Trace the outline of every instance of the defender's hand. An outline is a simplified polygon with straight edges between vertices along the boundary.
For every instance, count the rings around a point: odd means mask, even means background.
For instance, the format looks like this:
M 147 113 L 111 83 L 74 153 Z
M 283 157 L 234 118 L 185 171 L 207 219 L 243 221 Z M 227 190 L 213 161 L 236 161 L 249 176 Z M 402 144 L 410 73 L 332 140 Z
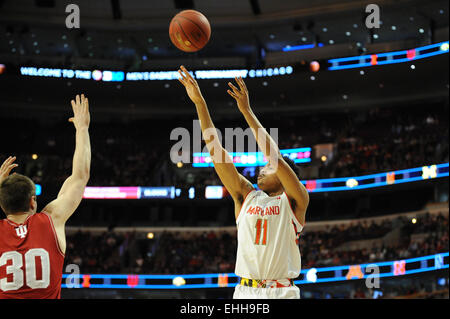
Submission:
M 14 163 L 14 162 L 16 159 L 15 155 L 14 157 L 9 156 L 0 167 L 0 185 L 10 174 L 11 170 L 18 166 L 19 165 Z
M 74 115 L 73 117 L 69 118 L 69 122 L 72 122 L 77 130 L 90 128 L 89 127 L 90 121 L 89 104 L 88 99 L 84 97 L 84 94 L 81 94 L 81 100 L 79 95 L 77 95 L 75 101 L 73 99 L 71 102 L 72 107 Z
M 184 66 L 181 66 L 179 70 L 178 71 L 181 77 L 179 80 L 184 86 L 189 97 L 192 101 L 194 104 L 203 103 L 204 103 L 204 99 L 202 95 L 199 87 L 198 84 L 188 71 Z
M 241 112 L 245 112 L 250 110 L 249 96 L 248 91 L 242 77 L 235 78 L 235 79 L 239 87 L 239 89 L 236 87 L 230 82 L 228 82 L 228 84 L 232 90 L 227 90 L 228 94 L 232 96 L 236 101 L 239 109 Z

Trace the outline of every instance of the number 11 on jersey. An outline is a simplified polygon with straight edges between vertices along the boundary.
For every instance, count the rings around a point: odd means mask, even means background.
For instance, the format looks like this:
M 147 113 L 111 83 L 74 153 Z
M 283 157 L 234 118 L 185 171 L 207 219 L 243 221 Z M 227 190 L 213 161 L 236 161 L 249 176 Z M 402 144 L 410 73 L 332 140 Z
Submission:
M 268 220 L 266 219 L 257 219 L 255 227 L 256 228 L 256 232 L 255 245 L 259 245 L 261 240 L 261 232 L 262 234 L 262 240 L 261 245 L 266 245 L 267 239 L 267 224 Z

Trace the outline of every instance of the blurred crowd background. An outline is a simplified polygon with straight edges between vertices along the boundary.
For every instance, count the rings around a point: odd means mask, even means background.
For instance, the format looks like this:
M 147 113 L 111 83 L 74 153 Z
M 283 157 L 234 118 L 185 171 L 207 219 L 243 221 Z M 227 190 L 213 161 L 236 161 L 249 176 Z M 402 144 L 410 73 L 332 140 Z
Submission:
M 123 233 L 111 229 L 100 234 L 94 234 L 89 231 L 80 230 L 67 237 L 67 245 L 66 264 L 75 263 L 86 273 L 127 273 L 146 274 L 221 273 L 234 272 L 237 246 L 236 232 L 193 232 L 185 231 L 181 232 L 167 231 L 155 234 L 153 239 L 146 238 L 146 233 L 127 232 Z M 333 266 L 418 257 L 448 251 L 449 247 L 449 231 L 448 216 L 427 214 L 413 223 L 404 217 L 392 219 L 387 218 L 380 224 L 354 221 L 350 224 L 343 224 L 318 231 L 309 231 L 307 226 L 300 236 L 299 247 L 302 258 L 302 268 Z M 394 230 L 400 230 L 400 241 L 394 240 L 381 244 L 372 244 L 368 247 L 358 248 L 346 247 L 349 242 L 373 239 L 381 239 Z M 415 238 L 418 233 L 422 235 L 419 239 Z
M 329 113 L 322 115 L 280 116 L 261 117 L 261 122 L 279 128 L 278 139 L 280 149 L 312 147 L 312 162 L 302 168 L 302 178 L 309 179 L 355 176 L 385 171 L 410 168 L 447 162 L 449 157 L 448 130 L 448 109 L 441 104 L 432 104 L 426 107 L 390 108 L 374 108 L 343 113 Z M 189 120 L 169 120 L 157 119 L 99 123 L 91 126 L 92 162 L 90 186 L 164 186 L 221 185 L 220 179 L 212 168 L 189 170 L 192 166 L 187 164 L 180 168 L 170 160 L 170 149 L 177 141 L 170 141 L 170 131 L 178 127 L 184 127 L 193 135 L 193 118 Z M 16 120 L 12 119 L 0 126 L 0 134 L 6 136 L 13 130 L 18 136 L 14 143 L 6 140 L 2 152 L 8 149 L 8 154 L 0 152 L 0 159 L 12 155 L 17 156 L 19 165 L 17 171 L 31 177 L 35 183 L 46 185 L 61 185 L 71 172 L 74 141 L 74 129 L 66 119 L 48 123 L 37 120 Z M 217 120 L 216 127 L 223 132 L 225 128 L 247 127 L 243 121 Z M 327 158 L 323 158 L 315 146 L 326 144 L 332 150 Z M 256 181 L 255 174 L 244 172 L 250 180 Z

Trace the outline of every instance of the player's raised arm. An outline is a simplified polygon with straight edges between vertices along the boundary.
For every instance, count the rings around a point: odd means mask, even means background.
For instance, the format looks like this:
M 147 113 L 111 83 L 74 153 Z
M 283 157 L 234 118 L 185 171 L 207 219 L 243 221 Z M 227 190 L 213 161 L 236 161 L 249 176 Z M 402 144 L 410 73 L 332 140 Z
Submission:
M 15 156 L 9 156 L 3 163 L 0 167 L 0 184 L 9 176 L 11 171 L 15 168 L 19 165 L 13 162 L 17 159 L 16 158 Z
M 179 73 L 181 77 L 179 80 L 184 86 L 189 97 L 195 105 L 199 119 L 203 136 L 205 140 L 207 147 L 213 161 L 215 170 L 224 185 L 233 198 L 234 201 L 240 206 L 248 193 L 254 189 L 251 183 L 237 171 L 228 152 L 224 149 L 219 140 L 216 129 L 211 119 L 206 102 L 202 95 L 197 82 L 189 73 L 185 67 L 181 65 Z M 236 208 L 236 219 L 239 210 Z
M 74 212 L 80 203 L 90 176 L 91 150 L 89 132 L 90 117 L 88 100 L 82 93 L 81 98 L 78 94 L 75 99 L 71 101 L 74 115 L 68 120 L 74 124 L 76 132 L 76 142 L 73 160 L 72 172 L 71 176 L 67 178 L 59 192 L 57 198 L 46 206 L 43 210 L 51 215 L 52 219 L 56 226 L 63 226 L 67 220 Z
M 279 150 L 278 146 L 259 121 L 250 106 L 248 90 L 241 77 L 235 79 L 239 87 L 235 87 L 230 81 L 229 84 L 231 90 L 227 91 L 236 101 L 240 111 L 244 116 L 253 133 L 258 144 L 271 165 L 275 168 L 277 176 L 281 183 L 286 193 L 293 203 L 295 214 L 300 223 L 304 224 L 306 209 L 309 202 L 309 196 L 307 191 L 303 184 L 299 181 L 298 177 L 284 159 Z

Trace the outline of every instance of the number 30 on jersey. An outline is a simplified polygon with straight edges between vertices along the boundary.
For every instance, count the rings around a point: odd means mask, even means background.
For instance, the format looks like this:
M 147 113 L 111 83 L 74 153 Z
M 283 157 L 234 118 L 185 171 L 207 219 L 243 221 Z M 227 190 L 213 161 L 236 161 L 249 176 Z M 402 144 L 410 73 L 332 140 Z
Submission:
M 12 251 L 4 252 L 0 257 L 0 267 L 7 265 L 6 268 L 6 276 L 12 274 L 12 280 L 8 281 L 8 278 L 4 278 L 0 279 L 0 290 L 7 291 L 18 290 L 24 286 L 24 273 L 25 271 L 26 285 L 32 289 L 43 288 L 48 288 L 50 281 L 50 267 L 49 254 L 45 249 L 39 248 L 29 249 L 24 255 L 16 251 Z M 38 256 L 41 263 L 42 274 L 41 279 L 37 279 L 36 268 L 36 258 Z M 12 261 L 13 262 L 8 265 L 8 261 Z M 25 265 L 23 264 L 23 260 L 25 260 Z

